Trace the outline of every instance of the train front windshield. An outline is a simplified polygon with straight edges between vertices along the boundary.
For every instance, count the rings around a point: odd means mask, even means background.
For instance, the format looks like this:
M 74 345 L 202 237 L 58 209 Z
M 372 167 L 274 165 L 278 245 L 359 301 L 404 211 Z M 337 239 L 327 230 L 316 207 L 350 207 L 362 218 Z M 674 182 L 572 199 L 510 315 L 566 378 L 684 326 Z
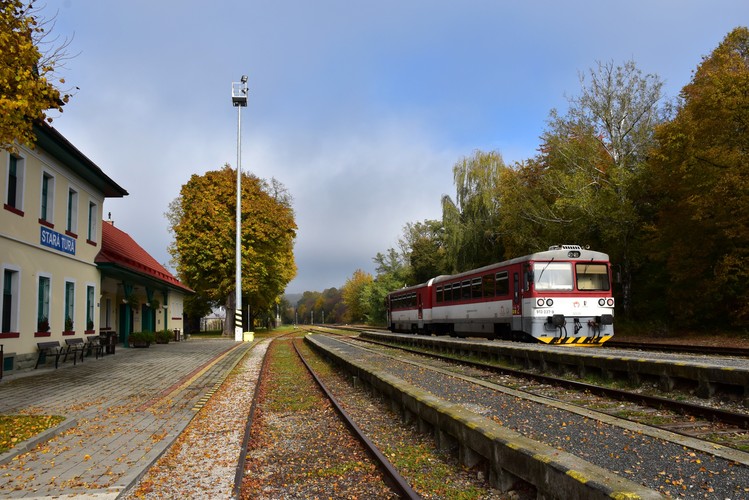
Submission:
M 577 288 L 581 291 L 608 291 L 610 287 L 608 268 L 607 264 L 595 263 L 576 263 Z
M 535 287 L 537 291 L 571 291 L 573 288 L 573 279 L 571 262 L 535 262 L 533 265 Z

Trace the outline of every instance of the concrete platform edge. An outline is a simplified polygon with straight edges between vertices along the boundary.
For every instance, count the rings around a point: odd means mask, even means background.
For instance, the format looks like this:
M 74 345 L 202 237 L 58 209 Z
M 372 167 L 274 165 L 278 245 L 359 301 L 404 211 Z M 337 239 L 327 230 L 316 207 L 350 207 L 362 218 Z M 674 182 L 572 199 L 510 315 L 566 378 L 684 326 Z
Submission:
M 364 363 L 347 360 L 340 354 L 318 342 L 312 335 L 305 338 L 314 347 L 328 356 L 397 404 L 404 412 L 408 412 L 432 426 L 440 447 L 444 445 L 438 441 L 456 440 L 463 456 L 474 453 L 479 455 L 490 463 L 490 481 L 500 488 L 512 482 L 512 477 L 518 477 L 534 485 L 550 498 L 617 498 L 640 499 L 664 498 L 658 492 L 619 476 L 570 454 L 531 440 L 484 417 L 468 411 L 462 407 L 442 400 L 401 380 Z

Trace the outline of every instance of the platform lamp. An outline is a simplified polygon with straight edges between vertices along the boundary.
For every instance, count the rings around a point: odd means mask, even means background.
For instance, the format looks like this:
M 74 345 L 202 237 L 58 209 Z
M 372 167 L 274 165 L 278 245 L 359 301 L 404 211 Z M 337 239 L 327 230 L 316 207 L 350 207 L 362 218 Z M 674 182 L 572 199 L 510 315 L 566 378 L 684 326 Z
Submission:
M 232 105 L 238 109 L 237 146 L 237 188 L 236 211 L 236 245 L 235 249 L 236 265 L 236 271 L 235 284 L 236 292 L 235 315 L 235 341 L 241 342 L 243 340 L 242 325 L 242 302 L 241 279 L 241 108 L 247 106 L 247 99 L 248 89 L 247 85 L 248 77 L 244 74 L 239 82 L 232 82 Z

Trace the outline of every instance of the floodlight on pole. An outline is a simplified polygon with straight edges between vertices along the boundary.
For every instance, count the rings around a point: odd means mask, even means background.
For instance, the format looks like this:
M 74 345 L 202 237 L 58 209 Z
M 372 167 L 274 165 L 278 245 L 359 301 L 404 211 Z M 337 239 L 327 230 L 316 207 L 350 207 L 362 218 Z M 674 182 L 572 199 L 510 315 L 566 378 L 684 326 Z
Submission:
M 243 75 L 240 82 L 232 82 L 232 105 L 238 109 L 237 146 L 237 182 L 236 205 L 236 242 L 235 253 L 236 265 L 235 290 L 236 294 L 235 313 L 235 341 L 243 341 L 242 314 L 241 268 L 241 108 L 247 106 L 247 98 L 248 90 L 247 83 L 248 77 Z

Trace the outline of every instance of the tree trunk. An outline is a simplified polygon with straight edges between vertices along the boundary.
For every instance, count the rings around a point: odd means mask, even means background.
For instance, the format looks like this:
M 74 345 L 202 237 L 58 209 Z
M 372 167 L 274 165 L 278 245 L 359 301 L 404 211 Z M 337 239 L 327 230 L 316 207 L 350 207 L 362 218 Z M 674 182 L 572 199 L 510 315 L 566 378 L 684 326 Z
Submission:
M 226 315 L 222 335 L 223 337 L 227 337 L 234 338 L 234 327 L 235 309 L 236 295 L 232 292 L 227 298 L 225 306 Z

